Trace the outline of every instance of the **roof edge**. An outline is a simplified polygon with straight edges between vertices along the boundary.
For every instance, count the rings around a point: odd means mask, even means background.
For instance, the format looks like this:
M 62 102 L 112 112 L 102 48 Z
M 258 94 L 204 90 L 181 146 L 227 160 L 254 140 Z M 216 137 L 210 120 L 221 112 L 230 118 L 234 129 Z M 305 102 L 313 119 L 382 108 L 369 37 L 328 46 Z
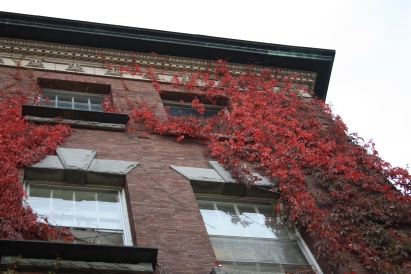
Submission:
M 0 37 L 38 41 L 62 44 L 128 51 L 146 53 L 155 52 L 162 55 L 210 60 L 226 59 L 230 62 L 242 64 L 251 64 L 255 65 L 314 72 L 318 73 L 314 89 L 317 96 L 325 102 L 336 50 L 301 47 L 240 40 L 198 35 L 130 27 L 55 18 L 33 15 L 20 14 L 5 12 L 0 12 Z

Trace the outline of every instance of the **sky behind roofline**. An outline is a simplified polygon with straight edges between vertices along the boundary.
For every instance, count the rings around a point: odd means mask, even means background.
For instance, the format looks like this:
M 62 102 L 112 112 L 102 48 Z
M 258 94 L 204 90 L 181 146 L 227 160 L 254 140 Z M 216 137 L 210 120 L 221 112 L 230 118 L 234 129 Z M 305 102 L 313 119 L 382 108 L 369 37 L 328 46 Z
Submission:
M 2 11 L 136 27 L 244 40 L 307 47 L 333 49 L 337 51 L 327 95 L 327 102 L 333 106 L 334 112 L 342 117 L 351 132 L 355 131 L 367 140 L 373 139 L 382 158 L 394 165 L 404 166 L 411 163 L 411 92 L 409 82 L 411 67 L 411 1 L 403 0 L 327 0 L 311 0 L 266 1 L 254 0 L 251 6 L 249 1 L 220 1 L 210 0 L 202 2 L 184 1 L 126 1 L 105 3 L 101 1 L 82 1 L 74 0 L 67 2 L 46 1 L 40 0 L 32 1 L 23 0 L 16 2 L 6 1 L 0 7 Z

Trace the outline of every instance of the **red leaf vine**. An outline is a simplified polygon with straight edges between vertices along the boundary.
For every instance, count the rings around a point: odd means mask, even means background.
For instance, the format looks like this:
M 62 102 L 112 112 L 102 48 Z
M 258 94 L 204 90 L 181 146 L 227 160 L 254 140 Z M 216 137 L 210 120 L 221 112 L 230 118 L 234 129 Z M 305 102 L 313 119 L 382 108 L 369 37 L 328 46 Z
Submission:
M 253 73 L 252 67 L 245 73 L 236 77 L 230 72 L 225 61 L 218 60 L 211 81 L 209 73 L 192 73 L 184 83 L 176 74 L 171 81 L 172 86 L 203 96 L 212 101 L 219 96 L 228 97 L 228 105 L 216 116 L 207 120 L 197 117 L 170 117 L 165 121 L 157 118 L 152 108 L 143 103 L 129 104 L 131 120 L 145 124 L 146 130 L 154 133 L 175 135 L 180 143 L 184 136 L 206 140 L 208 152 L 214 157 L 239 180 L 251 184 L 256 180 L 242 162 L 251 162 L 264 175 L 277 181 L 276 190 L 282 193 L 277 208 L 278 213 L 289 227 L 303 227 L 315 241 L 316 258 L 325 258 L 335 267 L 342 266 L 351 271 L 344 253 L 348 251 L 358 255 L 358 260 L 373 273 L 405 273 L 405 269 L 411 262 L 411 241 L 409 236 L 397 228 L 402 224 L 411 224 L 411 198 L 411 176 L 406 169 L 394 167 L 380 158 L 372 142 L 365 142 L 355 134 L 348 134 L 347 128 L 339 116 L 334 115 L 326 104 L 314 98 L 304 98 L 299 95 L 306 89 L 294 85 L 292 79 L 298 76 L 282 76 L 277 72 L 271 72 L 267 69 L 259 74 Z M 203 111 L 204 105 L 196 98 L 192 103 L 193 107 Z M 158 84 L 157 80 L 153 79 L 153 84 Z M 149 75 L 154 74 L 151 68 Z
M 71 240 L 73 237 L 68 230 L 56 228 L 50 225 L 47 220 L 36 214 L 29 206 L 24 204 L 24 200 L 26 196 L 18 177 L 19 173 L 18 168 L 29 166 L 48 155 L 53 154 L 57 147 L 66 137 L 70 135 L 70 127 L 63 125 L 48 126 L 46 125 L 36 125 L 26 120 L 21 114 L 21 106 L 26 100 L 26 96 L 21 87 L 16 88 L 10 88 L 8 91 L 0 90 L 0 125 L 0 230 L 0 238 L 49 240 L 52 239 L 62 239 Z

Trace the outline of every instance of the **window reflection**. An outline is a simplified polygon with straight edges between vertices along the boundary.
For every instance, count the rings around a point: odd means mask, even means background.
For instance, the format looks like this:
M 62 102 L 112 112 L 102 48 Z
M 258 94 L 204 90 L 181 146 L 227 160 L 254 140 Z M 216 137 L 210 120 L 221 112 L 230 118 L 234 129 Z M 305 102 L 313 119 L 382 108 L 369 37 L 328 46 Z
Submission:
M 200 210 L 204 219 L 208 233 L 212 235 L 220 235 L 264 238 L 285 239 L 289 239 L 290 236 L 287 230 L 272 213 L 270 206 L 251 205 L 235 203 L 230 203 L 206 201 L 199 201 Z
M 265 272 L 273 270 L 283 273 L 284 269 L 291 270 L 309 265 L 299 246 L 297 241 L 293 235 L 282 225 L 280 220 L 275 215 L 270 205 L 260 203 L 234 202 L 222 200 L 213 200 L 206 198 L 198 198 L 199 207 L 217 259 L 226 267 L 230 269 L 249 271 Z
M 28 191 L 30 206 L 39 214 L 47 218 L 55 225 L 70 227 L 82 227 L 104 229 L 122 229 L 121 213 L 117 190 L 104 190 L 76 188 L 69 188 L 54 186 L 30 184 Z

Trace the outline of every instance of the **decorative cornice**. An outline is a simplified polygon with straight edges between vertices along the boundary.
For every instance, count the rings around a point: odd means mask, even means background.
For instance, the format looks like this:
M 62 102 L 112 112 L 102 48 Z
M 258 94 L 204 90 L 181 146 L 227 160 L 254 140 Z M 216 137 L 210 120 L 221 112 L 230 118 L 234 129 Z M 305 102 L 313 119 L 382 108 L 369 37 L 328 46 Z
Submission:
M 112 65 L 117 66 L 123 66 L 132 65 L 133 61 L 143 69 L 151 66 L 165 74 L 174 74 L 182 70 L 203 72 L 207 70 L 213 71 L 215 67 L 215 61 L 210 61 L 153 54 L 133 53 L 123 51 L 111 50 L 72 46 L 40 42 L 4 38 L 0 38 L 0 51 L 3 57 L 8 57 L 16 59 L 31 60 L 27 66 L 41 68 L 39 62 L 46 62 L 69 65 L 68 71 L 80 71 L 78 67 L 84 68 L 85 67 L 104 68 L 101 55 Z M 313 89 L 316 79 L 316 73 L 304 71 L 299 71 L 286 69 L 270 68 L 271 72 L 278 78 L 298 74 L 299 78 L 294 81 L 298 84 L 305 85 L 310 89 Z M 228 64 L 228 67 L 234 74 L 239 75 L 250 70 L 256 73 L 260 73 L 267 67 L 257 66 L 249 66 L 241 64 Z M 121 71 L 118 69 L 107 69 L 106 76 L 121 76 Z M 43 61 L 38 60 L 33 62 L 35 56 Z M 83 72 L 88 72 L 83 69 Z

